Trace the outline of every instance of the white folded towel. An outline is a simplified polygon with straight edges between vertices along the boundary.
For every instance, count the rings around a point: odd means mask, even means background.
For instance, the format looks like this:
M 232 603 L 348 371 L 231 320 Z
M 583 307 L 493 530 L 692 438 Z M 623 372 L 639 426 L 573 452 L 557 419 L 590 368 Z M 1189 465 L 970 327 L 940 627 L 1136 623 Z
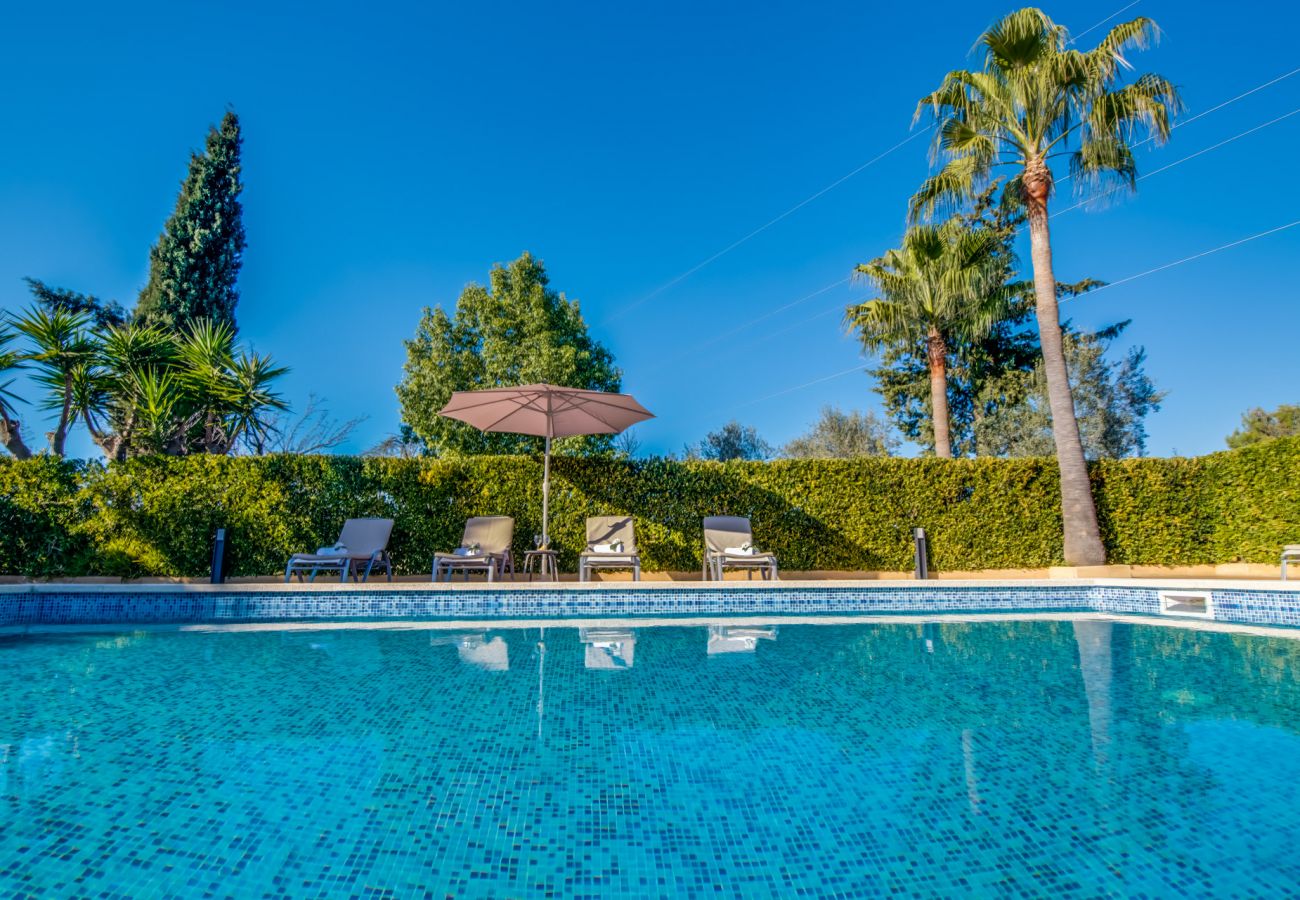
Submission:
M 478 555 L 478 551 L 463 547 L 454 549 L 453 554 L 457 556 L 471 556 Z
M 611 543 L 607 543 L 605 544 L 593 544 L 591 552 L 599 554 L 609 554 L 621 552 L 621 545 L 617 546 Z
M 318 548 L 316 555 L 332 557 L 339 557 L 348 555 L 346 546 L 339 544 L 331 546 Z
M 733 555 L 750 556 L 755 555 L 755 548 L 751 545 L 747 545 L 742 547 L 726 548 L 723 552 L 728 555 Z

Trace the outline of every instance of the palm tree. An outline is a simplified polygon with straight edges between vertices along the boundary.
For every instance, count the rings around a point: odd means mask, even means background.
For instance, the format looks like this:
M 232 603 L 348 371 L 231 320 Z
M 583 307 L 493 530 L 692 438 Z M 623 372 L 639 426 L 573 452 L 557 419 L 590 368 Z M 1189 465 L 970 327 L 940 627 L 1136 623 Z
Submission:
M 15 459 L 27 459 L 32 455 L 21 435 L 21 426 L 14 408 L 14 403 L 21 402 L 21 398 L 10 390 L 14 378 L 0 383 L 0 441 Z M 23 367 L 23 355 L 12 347 L 17 335 L 8 325 L 6 321 L 0 320 L 0 375 L 15 371 Z
M 1144 49 L 1159 36 L 1155 22 L 1141 17 L 1116 26 L 1090 51 L 1071 50 L 1066 31 L 1038 9 L 1028 8 L 1013 12 L 994 24 L 980 39 L 985 51 L 982 70 L 949 72 L 937 90 L 919 101 L 917 116 L 929 109 L 937 121 L 936 148 L 947 163 L 911 198 L 912 219 L 973 197 L 990 179 L 994 166 L 1012 166 L 1004 201 L 1023 204 L 1030 231 L 1037 317 L 1061 484 L 1065 559 L 1071 565 L 1103 564 L 1105 559 L 1071 395 L 1060 329 L 1047 209 L 1055 182 L 1051 161 L 1067 155 L 1075 185 L 1108 182 L 1132 189 L 1137 177 L 1131 142 L 1142 132 L 1161 142 L 1168 138 L 1171 116 L 1182 107 L 1175 86 L 1160 76 L 1146 73 L 1121 87 L 1120 71 L 1131 67 L 1123 55 L 1128 48 Z
M 288 368 L 275 365 L 269 355 L 242 351 L 230 369 L 231 387 L 226 417 L 226 430 L 228 445 L 232 447 L 242 438 L 247 446 L 258 448 L 265 446 L 276 426 L 270 413 L 287 411 L 288 407 L 280 395 L 270 389 L 271 383 L 288 372 Z
M 79 386 L 86 376 L 86 368 L 93 360 L 97 346 L 94 336 L 89 330 L 91 315 L 85 312 L 71 312 L 59 306 L 49 310 L 36 306 L 16 319 L 15 327 L 32 344 L 32 350 L 23 356 L 25 360 L 35 364 L 37 370 L 36 381 L 48 390 L 45 408 L 58 411 L 58 419 L 54 430 L 47 434 L 50 452 L 59 457 L 64 456 L 67 433 L 78 412 L 76 403 Z
M 907 230 L 901 247 L 856 268 L 856 274 L 866 279 L 881 295 L 847 310 L 846 319 L 858 331 L 865 349 L 872 352 L 888 346 L 925 344 L 929 374 L 935 452 L 938 457 L 951 459 L 950 420 L 947 392 L 948 347 L 955 338 L 978 339 L 1003 316 L 1010 294 L 1004 284 L 1006 269 L 1000 238 L 988 227 L 968 228 L 958 216 L 940 225 L 919 225 Z
M 158 390 L 160 376 L 172 366 L 176 351 L 176 342 L 172 335 L 160 327 L 129 322 L 121 325 L 104 327 L 95 366 L 85 383 L 85 394 L 77 401 L 83 420 L 92 438 L 110 460 L 124 460 L 138 443 L 137 437 L 144 434 L 146 444 L 158 425 L 156 412 L 165 397 Z M 176 394 L 174 383 L 165 382 L 164 386 Z M 172 408 L 178 398 L 167 399 Z
M 224 454 L 231 451 L 242 435 L 253 441 L 265 441 L 269 413 L 288 409 L 281 396 L 271 390 L 270 384 L 289 370 L 275 365 L 269 356 L 252 353 L 236 348 L 234 328 L 228 323 L 199 320 L 190 325 L 177 350 L 178 382 L 191 402 L 192 412 L 182 430 L 184 442 L 194 441 L 202 452 Z M 190 438 L 196 428 L 199 436 Z

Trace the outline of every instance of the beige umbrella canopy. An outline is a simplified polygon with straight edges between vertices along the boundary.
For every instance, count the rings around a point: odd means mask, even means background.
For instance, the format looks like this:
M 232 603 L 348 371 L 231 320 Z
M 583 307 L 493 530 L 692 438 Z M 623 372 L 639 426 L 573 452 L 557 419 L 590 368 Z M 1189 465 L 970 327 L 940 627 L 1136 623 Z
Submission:
M 545 437 L 542 532 L 544 545 L 548 545 L 549 465 L 552 439 L 560 437 L 619 433 L 634 424 L 654 416 L 630 395 L 539 384 L 516 387 L 455 392 L 440 412 L 444 416 L 465 422 L 485 432 L 503 432 Z

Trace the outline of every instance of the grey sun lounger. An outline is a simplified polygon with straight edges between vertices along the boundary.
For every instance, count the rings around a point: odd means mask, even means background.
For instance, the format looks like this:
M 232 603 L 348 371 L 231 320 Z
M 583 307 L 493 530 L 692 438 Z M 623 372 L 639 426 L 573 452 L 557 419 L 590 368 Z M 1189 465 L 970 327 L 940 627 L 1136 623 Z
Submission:
M 589 581 L 592 570 L 603 568 L 616 569 L 631 569 L 634 581 L 640 581 L 640 556 L 636 547 L 633 519 L 629 516 L 588 517 L 586 521 L 586 547 L 579 559 L 579 581 Z M 620 551 L 598 551 L 596 547 L 612 544 L 619 541 L 623 545 Z
M 320 571 L 338 571 L 342 582 L 350 576 L 366 581 L 375 567 L 382 566 L 386 572 L 388 580 L 392 581 L 392 568 L 387 546 L 394 524 L 392 518 L 357 518 L 346 520 L 335 545 L 341 549 L 336 553 L 299 553 L 291 556 L 285 569 L 285 582 L 289 582 L 295 573 L 301 582 L 305 575 L 312 581 Z
M 1289 564 L 1300 561 L 1300 545 L 1293 544 L 1284 546 L 1281 554 L 1280 561 L 1281 571 L 1280 576 L 1283 581 L 1288 579 L 1288 572 Z
M 460 548 L 468 548 L 477 545 L 477 551 L 473 553 L 436 553 L 433 561 L 432 581 L 440 581 L 444 575 L 449 582 L 454 572 L 461 571 L 467 581 L 471 572 L 485 572 L 488 581 L 494 581 L 503 576 L 507 569 L 514 575 L 514 563 L 511 548 L 514 532 L 514 518 L 505 516 L 473 517 L 466 521 Z
M 703 524 L 705 549 L 704 554 L 703 576 L 705 580 L 721 580 L 726 568 L 747 570 L 751 578 L 754 571 L 758 571 L 764 579 L 778 580 L 777 558 L 771 553 L 741 553 L 740 548 L 747 543 L 752 544 L 752 530 L 749 518 L 734 516 L 705 517 Z

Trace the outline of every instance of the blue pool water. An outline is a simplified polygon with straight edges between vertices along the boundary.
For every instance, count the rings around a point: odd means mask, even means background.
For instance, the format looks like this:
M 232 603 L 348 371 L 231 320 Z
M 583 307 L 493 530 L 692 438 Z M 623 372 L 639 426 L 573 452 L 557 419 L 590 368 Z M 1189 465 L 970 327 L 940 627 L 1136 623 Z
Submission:
M 547 629 L 441 630 L 368 630 L 40 635 L 0 641 L 0 896 L 609 896 L 1136 895 L 1266 895 L 1297 891 L 1300 874 L 1300 641 L 1097 622 L 985 622 L 978 623 Z

